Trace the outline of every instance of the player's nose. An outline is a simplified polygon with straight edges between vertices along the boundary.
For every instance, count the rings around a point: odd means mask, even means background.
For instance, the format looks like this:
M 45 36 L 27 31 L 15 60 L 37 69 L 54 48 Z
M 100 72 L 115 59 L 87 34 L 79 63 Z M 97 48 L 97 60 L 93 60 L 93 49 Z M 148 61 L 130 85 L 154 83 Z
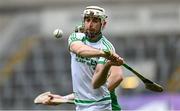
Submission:
M 93 26 L 93 23 L 91 19 L 88 23 L 88 26 L 89 28 Z

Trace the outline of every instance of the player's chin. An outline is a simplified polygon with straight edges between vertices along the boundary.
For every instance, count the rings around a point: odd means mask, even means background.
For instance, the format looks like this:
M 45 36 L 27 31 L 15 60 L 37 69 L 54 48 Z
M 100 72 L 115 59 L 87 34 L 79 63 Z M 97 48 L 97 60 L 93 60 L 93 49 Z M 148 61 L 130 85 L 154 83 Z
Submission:
M 89 31 L 88 34 L 93 36 L 97 34 L 97 32 L 95 31 Z

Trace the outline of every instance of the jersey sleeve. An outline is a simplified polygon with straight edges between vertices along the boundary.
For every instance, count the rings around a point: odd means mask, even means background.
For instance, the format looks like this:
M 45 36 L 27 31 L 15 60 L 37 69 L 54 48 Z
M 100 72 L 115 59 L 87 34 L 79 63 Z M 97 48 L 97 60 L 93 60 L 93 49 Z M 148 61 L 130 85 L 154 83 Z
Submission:
M 69 45 L 75 41 L 82 41 L 83 37 L 82 34 L 77 33 L 73 33 L 69 36 L 68 41 L 68 45 Z
M 115 52 L 115 48 L 114 47 L 107 39 L 103 39 L 102 42 L 102 47 L 103 45 L 102 49 L 107 51 L 111 51 Z M 98 60 L 98 64 L 105 64 L 107 61 L 107 59 L 103 57 L 100 57 Z
M 70 46 L 73 42 L 78 41 L 82 41 L 83 43 L 84 37 L 83 33 L 75 33 L 75 32 L 71 34 L 68 39 L 68 48 L 70 48 Z
M 102 49 L 104 50 L 111 51 L 115 52 L 115 49 L 111 42 L 110 42 L 106 39 L 105 38 L 102 42 L 103 45 Z

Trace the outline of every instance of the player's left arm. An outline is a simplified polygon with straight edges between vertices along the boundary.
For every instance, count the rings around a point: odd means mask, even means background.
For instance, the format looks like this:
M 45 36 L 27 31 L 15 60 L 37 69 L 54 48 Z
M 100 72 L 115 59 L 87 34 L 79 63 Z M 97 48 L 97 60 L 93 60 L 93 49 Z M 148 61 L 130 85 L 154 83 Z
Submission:
M 123 63 L 123 58 L 119 57 L 117 59 L 111 60 L 106 60 L 108 61 L 104 63 L 106 64 L 100 64 L 102 63 L 97 64 L 92 80 L 92 85 L 94 89 L 98 88 L 104 84 L 105 84 L 108 78 L 108 74 L 110 70 L 111 66 L 115 72 L 118 68 L 116 67 L 120 67 Z
M 122 82 L 123 78 L 123 71 L 121 66 L 113 66 L 110 68 L 109 75 L 109 76 L 107 80 L 108 82 L 108 90 L 111 91 L 115 90 L 116 87 Z
M 102 85 L 107 81 L 108 73 L 111 66 L 112 65 L 108 62 L 105 64 L 97 64 L 94 75 L 93 74 L 92 82 L 91 82 L 94 89 L 96 89 L 100 87 Z

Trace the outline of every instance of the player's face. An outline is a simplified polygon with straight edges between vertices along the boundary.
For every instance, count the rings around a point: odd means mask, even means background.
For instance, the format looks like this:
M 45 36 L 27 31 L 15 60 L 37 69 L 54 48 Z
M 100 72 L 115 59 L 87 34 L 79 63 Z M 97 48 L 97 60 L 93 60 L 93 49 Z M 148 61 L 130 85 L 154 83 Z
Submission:
M 100 32 L 101 28 L 101 22 L 100 18 L 94 17 L 85 17 L 84 20 L 84 27 L 86 32 L 90 34 L 92 34 Z

